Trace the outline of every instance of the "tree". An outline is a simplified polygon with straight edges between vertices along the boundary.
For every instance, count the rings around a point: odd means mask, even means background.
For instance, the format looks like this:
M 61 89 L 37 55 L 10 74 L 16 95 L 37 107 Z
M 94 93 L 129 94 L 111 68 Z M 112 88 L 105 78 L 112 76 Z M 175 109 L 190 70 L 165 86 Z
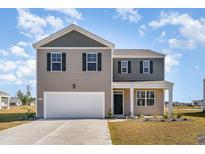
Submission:
M 19 100 L 20 99 L 23 97 L 23 92 L 22 94 L 21 90 L 18 90 L 16 94 L 16 96 Z
M 28 85 L 26 87 L 27 92 L 26 90 L 26 94 L 29 98 L 31 95 L 31 87 L 32 86 Z
M 18 90 L 16 96 L 18 99 L 21 99 L 23 105 L 30 105 L 30 101 L 31 102 L 35 100 L 35 97 L 32 97 L 31 92 L 31 86 L 30 85 L 26 85 L 26 93 L 25 95 L 22 91 L 21 93 L 21 90 Z

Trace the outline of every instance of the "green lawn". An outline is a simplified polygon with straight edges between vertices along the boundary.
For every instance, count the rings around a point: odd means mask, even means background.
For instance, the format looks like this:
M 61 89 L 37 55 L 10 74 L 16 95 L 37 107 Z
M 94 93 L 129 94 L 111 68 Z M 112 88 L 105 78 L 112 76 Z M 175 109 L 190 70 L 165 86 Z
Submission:
M 171 144 L 178 144 L 182 145 L 187 144 L 196 144 L 197 142 L 197 136 L 201 134 L 205 134 L 205 113 L 200 112 L 186 111 L 182 111 L 185 112 L 183 117 L 185 117 L 189 119 L 188 121 L 178 122 L 148 122 L 142 122 L 135 120 L 130 120 L 119 122 L 108 122 L 110 132 L 113 144 L 139 144 L 137 145 L 156 144 L 164 145 Z M 189 112 L 191 113 L 186 113 Z
M 35 107 L 33 106 L 29 107 L 25 106 L 21 107 L 12 107 L 9 109 L 1 109 L 0 112 L 0 131 L 8 128 L 16 126 L 22 124 L 29 122 L 23 119 L 25 119 L 25 113 L 27 112 L 27 108 L 29 108 L 33 111 L 35 111 Z

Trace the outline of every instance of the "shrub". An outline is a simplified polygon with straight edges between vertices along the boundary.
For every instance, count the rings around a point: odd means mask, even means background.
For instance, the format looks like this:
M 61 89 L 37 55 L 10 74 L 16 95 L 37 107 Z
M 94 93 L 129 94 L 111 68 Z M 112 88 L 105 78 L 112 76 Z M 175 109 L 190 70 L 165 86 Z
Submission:
M 112 112 L 108 112 L 108 118 L 112 118 L 113 116 Z
M 142 118 L 140 119 L 144 118 L 144 115 L 140 113 L 139 116 L 139 118 Z
M 149 121 L 149 118 L 145 118 L 144 122 L 145 121 Z
M 163 116 L 164 119 L 168 119 L 170 117 L 166 114 L 164 115 Z
M 165 120 L 163 119 L 161 119 L 161 122 L 165 122 Z
M 176 121 L 175 117 L 174 119 L 173 117 L 172 121 Z
M 36 118 L 35 112 L 34 112 L 29 108 L 27 108 L 27 112 L 25 114 L 25 119 L 29 120 L 33 119 L 32 120 Z

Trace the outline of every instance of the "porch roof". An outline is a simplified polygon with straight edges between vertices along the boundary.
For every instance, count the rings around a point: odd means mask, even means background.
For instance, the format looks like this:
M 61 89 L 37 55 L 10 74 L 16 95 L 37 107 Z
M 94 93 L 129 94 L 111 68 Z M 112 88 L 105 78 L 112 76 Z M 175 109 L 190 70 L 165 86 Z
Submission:
M 164 80 L 162 81 L 144 81 L 128 82 L 113 82 L 112 86 L 114 87 L 112 88 L 134 88 L 149 89 L 157 89 L 155 88 L 169 89 L 173 87 L 174 83 Z

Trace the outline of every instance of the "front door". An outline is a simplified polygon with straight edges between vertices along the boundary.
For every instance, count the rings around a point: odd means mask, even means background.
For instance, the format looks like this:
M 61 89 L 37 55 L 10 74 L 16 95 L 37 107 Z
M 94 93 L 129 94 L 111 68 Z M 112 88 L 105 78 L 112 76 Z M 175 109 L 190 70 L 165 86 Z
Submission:
M 114 114 L 117 115 L 122 115 L 123 113 L 123 92 L 121 91 L 114 91 Z

